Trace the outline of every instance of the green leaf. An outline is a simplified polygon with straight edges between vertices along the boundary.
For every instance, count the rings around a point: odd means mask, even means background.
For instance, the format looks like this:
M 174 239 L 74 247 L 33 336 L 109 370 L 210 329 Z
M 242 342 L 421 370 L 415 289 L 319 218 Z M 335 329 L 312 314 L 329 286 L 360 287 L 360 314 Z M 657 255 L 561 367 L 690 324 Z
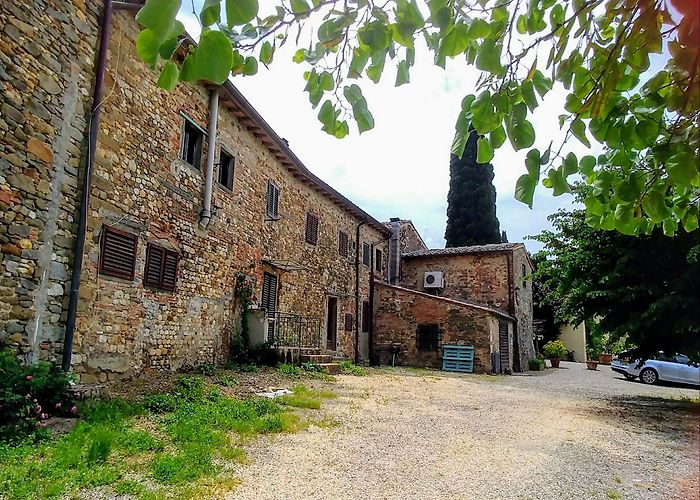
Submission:
M 504 70 L 504 69 L 500 61 L 500 57 L 502 50 L 502 45 L 496 44 L 492 41 L 485 40 L 479 49 L 475 64 L 477 68 L 483 71 L 487 71 L 494 75 L 500 75 Z
M 678 229 L 678 224 L 676 220 L 667 218 L 668 219 L 664 219 L 662 225 L 664 234 L 668 237 L 674 237 Z
M 554 196 L 559 196 L 565 193 L 570 192 L 570 188 L 565 178 L 560 169 L 550 169 L 548 173 L 548 178 L 551 182 Z
M 537 181 L 527 174 L 520 176 L 516 183 L 515 192 L 515 199 L 526 204 L 530 208 L 532 208 L 535 188 L 537 184 Z
M 194 51 L 186 57 L 181 70 L 180 77 L 182 81 L 194 81 L 203 80 L 218 84 L 222 84 L 229 76 L 233 63 L 233 51 L 230 40 L 220 31 L 206 30 L 201 34 L 199 42 Z
M 469 40 L 474 40 L 487 37 L 491 32 L 491 28 L 490 24 L 486 21 L 479 18 L 475 18 L 469 23 L 468 30 L 466 34 Z
M 520 121 L 516 122 L 507 128 L 508 135 L 513 148 L 517 151 L 522 149 L 531 147 L 535 141 L 535 132 L 531 123 L 525 119 Z
M 460 158 L 462 158 L 468 138 L 470 134 L 469 128 L 468 111 L 464 110 L 459 114 L 455 127 L 455 137 L 454 137 L 451 149 L 451 153 Z M 463 102 L 463 107 L 465 106 L 464 102 L 470 97 L 472 101 L 474 96 L 467 96 Z
M 257 16 L 259 8 L 258 0 L 226 0 L 226 19 L 228 27 L 232 27 L 245 24 L 253 20 Z
M 375 21 L 368 23 L 358 31 L 358 37 L 361 43 L 369 47 L 373 52 L 380 51 L 384 51 L 388 48 L 391 41 L 391 31 L 385 24 L 379 21 Z
M 181 0 L 146 0 L 144 6 L 140 9 L 136 15 L 137 22 L 142 26 L 151 30 L 160 41 L 166 39 L 173 29 L 175 18 L 180 8 Z
M 352 83 L 352 85 L 344 87 L 343 91 L 346 98 L 351 105 L 353 112 L 353 116 L 358 125 L 359 133 L 370 130 L 374 127 L 374 119 L 367 107 L 367 102 L 362 94 L 361 89 L 358 85 Z
M 372 63 L 367 69 L 366 73 L 369 79 L 373 81 L 374 83 L 378 83 L 381 77 L 384 67 L 386 56 L 386 52 L 382 51 L 377 51 L 372 56 Z
M 409 66 L 407 61 L 400 61 L 398 65 L 396 81 L 395 86 L 399 86 L 410 82 L 409 70 Z
M 306 13 L 311 9 L 306 1 L 307 0 L 291 0 L 291 4 L 292 10 L 295 14 L 301 14 Z
M 690 232 L 696 230 L 699 226 L 698 221 L 698 217 L 694 214 L 688 213 L 683 220 L 683 225 L 686 232 Z
M 138 56 L 152 69 L 154 69 L 158 60 L 161 41 L 155 33 L 150 29 L 145 29 L 140 32 L 136 40 L 136 48 Z
M 271 63 L 273 58 L 274 49 L 272 45 L 269 41 L 264 41 L 261 47 L 259 59 L 261 63 L 267 65 Z
M 484 137 L 480 137 L 477 142 L 477 163 L 484 164 L 488 163 L 492 160 L 494 156 L 494 152 L 488 139 Z
M 585 155 L 587 156 L 582 157 L 579 164 L 579 169 L 582 175 L 587 177 L 593 174 L 595 165 L 596 165 L 596 158 L 590 155 Z
M 593 214 L 598 215 L 602 215 L 606 212 L 606 208 L 598 199 L 593 196 L 588 195 L 584 202 L 587 212 Z
M 524 14 L 522 14 L 518 16 L 516 24 L 516 28 L 518 32 L 522 35 L 526 33 L 527 33 L 527 16 Z
M 157 85 L 161 88 L 170 91 L 174 89 L 178 81 L 179 75 L 179 71 L 178 67 L 175 63 L 171 61 L 167 61 L 165 64 L 157 81 Z
M 319 76 L 319 81 L 318 85 L 319 89 L 325 91 L 329 91 L 333 90 L 334 86 L 334 82 L 332 74 L 324 70 Z
M 330 133 L 335 133 L 336 113 L 334 108 L 330 100 L 326 100 L 322 105 L 319 111 L 318 116 L 319 121 L 324 125 L 323 130 Z
M 348 78 L 359 78 L 368 62 L 370 57 L 370 53 L 369 49 L 358 47 L 353 50 L 353 57 L 351 61 L 349 70 L 348 74 Z
M 202 8 L 200 12 L 200 21 L 203 27 L 207 27 L 217 23 L 220 21 L 221 9 L 221 0 L 205 0 Z
M 572 122 L 571 126 L 571 130 L 574 136 L 587 147 L 591 146 L 590 142 L 586 135 L 586 127 L 584 123 L 581 119 L 577 118 Z
M 245 59 L 242 73 L 246 76 L 252 76 L 256 74 L 258 70 L 258 62 L 254 57 L 250 56 Z
M 673 156 L 669 158 L 665 165 L 665 169 L 670 179 L 677 185 L 686 188 L 700 185 L 700 176 L 698 162 L 691 154 L 685 152 Z
M 550 24 L 554 27 L 563 24 L 565 17 L 565 10 L 563 4 L 557 4 L 550 10 Z
M 665 201 L 665 197 L 663 193 L 657 190 L 651 190 L 645 194 L 642 200 L 642 207 L 646 213 L 654 223 L 660 223 L 670 215 L 668 208 Z
M 578 160 L 576 156 L 573 152 L 569 152 L 565 158 L 562 164 L 562 174 L 565 178 L 577 172 L 579 168 L 578 165 Z
M 163 42 L 159 48 L 159 54 L 161 58 L 166 59 L 170 59 L 173 53 L 179 44 L 180 40 L 179 41 L 179 36 L 175 36 L 175 37 L 168 39 Z
M 296 63 L 301 63 L 305 60 L 306 54 L 306 49 L 298 49 L 293 56 L 292 60 Z
M 454 57 L 464 52 L 468 45 L 469 39 L 467 35 L 468 27 L 464 24 L 456 24 L 447 34 L 442 41 L 439 51 L 439 54 L 444 57 Z
M 532 111 L 538 106 L 538 102 L 536 96 L 535 97 L 534 85 L 532 81 L 524 81 L 521 86 L 521 94 L 529 110 Z
M 552 88 L 553 84 L 552 80 L 544 76 L 542 72 L 536 69 L 533 76 L 532 81 L 536 90 L 542 99 Z
M 623 234 L 630 235 L 635 235 L 637 232 L 637 224 L 634 217 L 634 208 L 630 205 L 620 203 L 615 208 L 614 216 L 615 218 L 615 228 Z
M 319 26 L 317 34 L 320 42 L 327 42 L 339 38 L 343 33 L 343 25 L 337 19 L 331 19 L 326 21 Z
M 500 148 L 506 140 L 506 134 L 504 129 L 502 125 L 498 125 L 495 129 L 490 132 L 489 138 L 491 145 L 494 150 Z
M 541 167 L 540 158 L 541 160 L 539 149 L 532 149 L 528 151 L 526 156 L 525 163 L 529 175 L 534 179 L 538 180 L 540 176 L 540 165 Z

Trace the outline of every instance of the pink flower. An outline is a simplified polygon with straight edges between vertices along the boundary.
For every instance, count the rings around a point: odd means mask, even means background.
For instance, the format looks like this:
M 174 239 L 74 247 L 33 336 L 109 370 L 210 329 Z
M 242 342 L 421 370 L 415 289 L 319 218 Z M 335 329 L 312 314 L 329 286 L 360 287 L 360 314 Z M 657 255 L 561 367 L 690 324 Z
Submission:
M 73 405 L 75 406 L 72 406 L 71 411 L 70 409 L 71 414 L 77 414 L 77 406 Z
M 30 394 L 26 394 L 25 396 L 25 400 L 27 400 L 31 399 L 31 395 Z
M 60 401 L 59 403 L 56 403 L 55 406 L 56 409 L 60 409 L 62 405 L 61 405 Z
M 33 376 L 31 375 L 27 375 L 26 378 L 26 380 L 31 381 L 33 378 Z

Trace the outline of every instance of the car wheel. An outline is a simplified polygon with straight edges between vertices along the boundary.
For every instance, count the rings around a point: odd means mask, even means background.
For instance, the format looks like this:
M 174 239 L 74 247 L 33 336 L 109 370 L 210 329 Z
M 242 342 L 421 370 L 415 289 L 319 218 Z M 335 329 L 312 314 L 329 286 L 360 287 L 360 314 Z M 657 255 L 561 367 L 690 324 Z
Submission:
M 624 374 L 625 378 L 628 380 L 634 380 L 636 377 L 632 375 L 628 374 Z
M 658 374 L 654 369 L 650 368 L 645 368 L 640 372 L 639 377 L 642 382 L 646 384 L 651 385 L 655 384 L 658 380 Z

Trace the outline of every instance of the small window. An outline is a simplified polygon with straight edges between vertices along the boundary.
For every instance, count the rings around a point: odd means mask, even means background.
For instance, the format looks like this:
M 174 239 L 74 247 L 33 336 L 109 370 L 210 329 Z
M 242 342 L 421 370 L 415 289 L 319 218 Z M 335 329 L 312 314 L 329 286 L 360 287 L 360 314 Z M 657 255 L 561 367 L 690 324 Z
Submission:
M 219 169 L 218 176 L 218 183 L 222 186 L 231 191 L 233 190 L 234 170 L 234 157 L 221 148 L 219 157 L 219 161 L 218 165 Z
M 180 158 L 198 170 L 200 167 L 202 146 L 204 134 L 194 123 L 187 118 L 184 119 L 183 133 L 181 147 Z
M 346 313 L 345 316 L 344 326 L 344 330 L 349 332 L 353 330 L 354 322 L 354 317 L 352 313 Z
M 362 261 L 364 265 L 369 266 L 370 264 L 370 245 L 366 243 L 363 243 L 363 250 Z
M 137 243 L 137 236 L 109 226 L 103 226 L 103 231 L 100 250 L 99 274 L 121 278 L 133 281 L 135 270 Z
M 369 310 L 369 302 L 367 301 L 363 301 L 362 308 L 362 319 L 361 317 L 362 325 L 362 332 L 368 332 L 369 330 L 370 325 Z
M 275 183 L 270 180 L 268 180 L 267 192 L 266 211 L 267 216 L 273 219 L 279 219 L 279 197 L 280 193 L 279 189 Z
M 440 338 L 440 329 L 438 324 L 419 324 L 416 333 L 416 345 L 419 352 L 433 352 L 438 350 Z
M 147 248 L 146 263 L 144 271 L 144 285 L 148 287 L 169 291 L 174 291 L 176 286 L 179 257 L 178 253 L 150 243 Z
M 339 231 L 338 246 L 338 252 L 340 256 L 344 257 L 348 257 L 349 251 L 349 241 L 348 234 L 342 231 Z
M 375 256 L 375 269 L 377 272 L 381 272 L 383 268 L 383 261 L 382 263 L 383 255 L 381 249 L 376 249 Z
M 314 215 L 308 212 L 306 217 L 305 240 L 307 244 L 317 245 L 318 241 L 319 223 L 319 219 Z

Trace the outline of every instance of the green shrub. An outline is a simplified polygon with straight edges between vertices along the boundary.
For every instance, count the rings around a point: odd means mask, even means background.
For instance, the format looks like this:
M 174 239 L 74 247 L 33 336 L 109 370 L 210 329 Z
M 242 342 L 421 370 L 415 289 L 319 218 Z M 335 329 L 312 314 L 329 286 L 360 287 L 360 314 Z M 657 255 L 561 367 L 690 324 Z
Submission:
M 564 343 L 560 340 L 555 340 L 546 343 L 543 347 L 543 351 L 546 357 L 551 358 L 555 358 L 564 359 L 567 354 L 567 349 Z
M 213 364 L 207 363 L 199 365 L 199 372 L 203 375 L 207 376 L 211 376 L 215 374 L 216 370 L 216 368 Z
M 186 401 L 196 401 L 201 399 L 204 394 L 204 385 L 202 377 L 192 376 L 187 376 L 183 375 L 183 376 L 178 377 L 174 393 L 178 397 Z
M 11 350 L 4 349 L 0 351 L 0 404 L 2 419 L 0 419 L 0 441 L 17 442 L 28 436 L 39 437 L 46 434 L 44 421 L 52 416 L 71 416 L 77 413 L 74 396 L 69 392 L 71 377 L 57 366 L 43 362 L 30 365 L 22 365 Z
M 540 371 L 544 369 L 545 365 L 544 360 L 537 358 L 533 359 L 532 359 L 528 361 L 529 370 L 534 371 Z
M 301 369 L 295 365 L 289 364 L 278 364 L 277 369 L 278 373 L 290 377 L 299 377 L 301 374 Z
M 105 429 L 99 429 L 92 435 L 92 439 L 88 448 L 86 459 L 87 459 L 88 463 L 93 464 L 97 463 L 100 464 L 105 462 L 111 452 L 114 437 L 113 433 Z
M 238 381 L 233 377 L 229 375 L 219 376 L 215 381 L 215 383 L 224 387 L 232 387 L 238 385 Z
M 307 372 L 314 373 L 321 373 L 323 372 L 323 368 L 320 364 L 312 362 L 305 362 L 301 364 L 301 369 Z
M 143 397 L 142 401 L 144 406 L 152 413 L 161 414 L 171 412 L 175 410 L 177 406 L 177 399 L 171 394 L 154 394 Z
M 256 373 L 260 371 L 259 367 L 254 364 L 245 364 L 240 367 L 241 371 L 246 372 L 252 373 Z
M 368 375 L 368 371 L 359 366 L 355 365 L 349 361 L 340 361 L 340 369 L 342 373 L 357 376 L 364 376 Z

